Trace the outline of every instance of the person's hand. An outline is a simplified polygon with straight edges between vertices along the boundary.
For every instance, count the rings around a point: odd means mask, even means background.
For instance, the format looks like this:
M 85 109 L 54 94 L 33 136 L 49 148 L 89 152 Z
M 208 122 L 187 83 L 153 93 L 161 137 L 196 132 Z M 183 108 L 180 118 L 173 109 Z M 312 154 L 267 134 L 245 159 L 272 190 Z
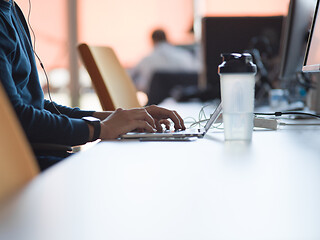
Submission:
M 101 128 L 100 137 L 102 140 L 119 138 L 118 137 L 121 135 L 126 133 L 137 129 L 140 131 L 152 132 L 156 132 L 156 125 L 155 121 L 151 115 L 147 112 L 145 108 L 138 108 L 134 109 L 126 110 L 119 108 L 111 114 L 104 120 L 101 123 Z
M 166 108 L 159 107 L 155 105 L 150 105 L 152 106 L 148 106 L 145 108 L 150 115 L 154 118 L 156 126 L 157 131 L 162 132 L 162 129 L 161 124 L 164 124 L 166 127 L 166 129 L 170 129 L 170 121 L 167 120 L 170 119 L 173 121 L 175 130 L 179 130 L 180 129 L 185 130 L 185 127 L 184 122 L 181 116 L 175 111 L 166 109 Z
M 103 111 L 99 112 L 98 111 L 94 112 L 92 116 L 101 120 L 102 121 L 104 120 L 114 112 L 112 111 Z

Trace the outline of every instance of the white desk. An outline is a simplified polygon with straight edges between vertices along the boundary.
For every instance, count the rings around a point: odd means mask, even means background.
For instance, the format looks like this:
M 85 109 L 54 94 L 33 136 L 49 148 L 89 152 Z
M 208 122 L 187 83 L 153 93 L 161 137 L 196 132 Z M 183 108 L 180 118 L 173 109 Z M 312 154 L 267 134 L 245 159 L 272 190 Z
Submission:
M 116 142 L 102 142 L 92 148 L 74 156 L 37 177 L 23 192 L 16 197 L 12 203 L 0 212 L 0 239 L 46 240 L 75 239 L 109 239 L 160 239 L 190 240 L 215 239 L 320 239 L 320 127 L 300 127 L 287 127 L 277 131 L 254 131 L 252 144 L 237 142 L 224 143 L 222 132 L 214 132 L 194 142 L 140 142 L 136 141 Z

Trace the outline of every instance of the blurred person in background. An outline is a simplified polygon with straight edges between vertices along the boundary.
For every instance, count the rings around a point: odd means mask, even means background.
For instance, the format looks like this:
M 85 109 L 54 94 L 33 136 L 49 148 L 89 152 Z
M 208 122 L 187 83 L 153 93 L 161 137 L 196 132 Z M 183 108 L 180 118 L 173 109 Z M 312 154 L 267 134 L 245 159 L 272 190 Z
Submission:
M 159 71 L 174 72 L 189 72 L 200 71 L 200 63 L 199 58 L 195 57 L 191 52 L 185 49 L 173 45 L 168 42 L 166 34 L 164 30 L 160 29 L 157 29 L 152 32 L 151 37 L 154 49 L 149 55 L 145 57 L 132 69 L 129 72 L 138 90 L 144 92 L 148 94 L 149 89 L 152 77 L 154 73 Z

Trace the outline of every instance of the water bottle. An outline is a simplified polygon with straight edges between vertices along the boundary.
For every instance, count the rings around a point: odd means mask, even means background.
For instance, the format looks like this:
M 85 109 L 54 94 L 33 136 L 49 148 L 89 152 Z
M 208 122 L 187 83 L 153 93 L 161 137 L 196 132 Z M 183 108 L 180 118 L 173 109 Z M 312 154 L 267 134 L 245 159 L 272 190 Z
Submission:
M 227 53 L 225 54 L 221 54 L 223 60 L 222 64 L 218 66 L 218 72 L 220 76 L 221 96 L 223 111 L 224 135 L 226 141 L 233 140 L 238 140 L 251 141 L 252 137 L 254 114 L 253 116 L 254 106 L 254 99 L 255 77 L 257 71 L 257 67 L 252 61 L 252 56 L 248 53 Z

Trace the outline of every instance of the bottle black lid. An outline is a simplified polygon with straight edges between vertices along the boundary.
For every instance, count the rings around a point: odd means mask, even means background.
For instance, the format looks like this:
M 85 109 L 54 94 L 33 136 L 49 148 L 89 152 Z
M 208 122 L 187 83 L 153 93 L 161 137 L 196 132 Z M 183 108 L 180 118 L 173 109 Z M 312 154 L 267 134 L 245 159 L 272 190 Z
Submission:
M 241 53 L 243 54 L 237 53 L 222 53 L 221 56 L 223 59 L 222 65 L 221 63 L 218 68 L 218 73 L 256 73 L 257 69 L 256 65 L 252 62 L 252 58 L 251 54 L 247 53 Z

